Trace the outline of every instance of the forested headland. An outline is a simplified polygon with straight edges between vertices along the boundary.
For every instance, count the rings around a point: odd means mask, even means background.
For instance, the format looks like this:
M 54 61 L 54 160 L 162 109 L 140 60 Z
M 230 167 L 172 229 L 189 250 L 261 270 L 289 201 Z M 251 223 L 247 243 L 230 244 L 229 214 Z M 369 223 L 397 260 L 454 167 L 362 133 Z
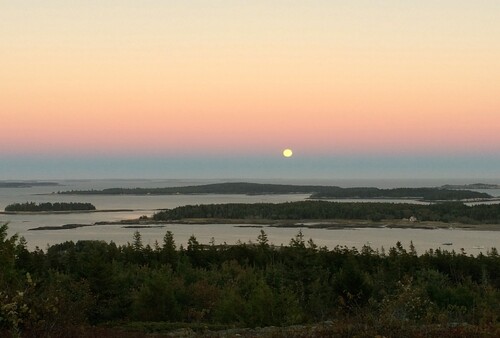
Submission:
M 54 202 L 56 203 L 46 202 L 39 203 L 31 202 L 27 202 L 25 203 L 16 203 L 8 205 L 4 208 L 6 212 L 49 212 L 72 211 L 89 211 L 96 210 L 96 207 L 90 203 L 72 202 Z
M 272 203 L 236 203 L 180 206 L 176 208 L 164 210 L 153 214 L 153 220 L 160 221 L 179 220 L 187 218 L 241 219 L 298 220 L 331 219 L 368 220 L 375 221 L 408 219 L 412 216 L 421 221 L 455 222 L 469 224 L 487 223 L 492 224 L 500 224 L 500 204 L 485 204 L 470 206 L 457 202 L 436 203 L 427 205 L 399 203 L 353 203 L 321 201 L 298 201 L 300 202 Z
M 500 257 L 496 249 L 474 257 L 462 252 L 435 250 L 417 254 L 410 243 L 395 243 L 395 247 L 377 252 L 366 246 L 361 249 L 338 247 L 331 250 L 319 247 L 300 232 L 285 246 L 275 247 L 270 244 L 264 231 L 257 232 L 254 244 L 220 245 L 199 243 L 193 234 L 185 247 L 178 247 L 171 232 L 167 231 L 162 241 L 151 245 L 143 243 L 139 232 L 135 232 L 129 244 L 120 246 L 102 241 L 67 242 L 32 251 L 27 250 L 25 239 L 7 235 L 7 224 L 0 228 L 0 336 L 43 337 L 145 337 L 147 333 L 163 334 L 179 328 L 207 336 L 258 334 L 267 337 L 316 337 L 349 336 L 372 337 L 378 335 L 390 337 L 495 337 L 500 334 Z M 256 328 L 274 326 L 266 330 Z
M 489 199 L 493 197 L 485 193 L 467 190 L 461 190 L 445 189 L 437 187 L 431 188 L 405 188 L 383 189 L 367 187 L 351 188 L 343 188 L 335 186 L 305 185 L 264 184 L 241 182 L 222 183 L 192 186 L 171 187 L 157 188 L 111 188 L 100 190 L 84 190 L 62 191 L 57 193 L 61 194 L 82 195 L 161 195 L 188 194 L 238 194 L 253 195 L 276 194 L 311 194 L 310 198 L 316 199 L 343 198 L 403 198 L 433 201 L 445 200 Z

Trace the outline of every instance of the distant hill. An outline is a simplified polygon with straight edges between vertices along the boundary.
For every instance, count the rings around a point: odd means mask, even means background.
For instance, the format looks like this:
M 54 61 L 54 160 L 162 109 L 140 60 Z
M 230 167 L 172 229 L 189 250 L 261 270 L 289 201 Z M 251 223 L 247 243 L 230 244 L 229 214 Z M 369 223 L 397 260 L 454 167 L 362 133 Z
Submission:
M 405 198 L 429 200 L 455 200 L 478 199 L 486 199 L 493 198 L 489 194 L 465 190 L 454 190 L 438 188 L 408 188 L 382 189 L 369 187 L 347 188 L 343 188 L 335 186 L 301 185 L 263 184 L 243 182 L 231 182 L 193 186 L 152 188 L 112 188 L 101 190 L 78 190 L 59 192 L 59 194 L 84 195 L 163 195 L 186 194 L 234 194 L 257 195 L 280 194 L 311 194 L 310 198 L 315 199 L 362 198 Z

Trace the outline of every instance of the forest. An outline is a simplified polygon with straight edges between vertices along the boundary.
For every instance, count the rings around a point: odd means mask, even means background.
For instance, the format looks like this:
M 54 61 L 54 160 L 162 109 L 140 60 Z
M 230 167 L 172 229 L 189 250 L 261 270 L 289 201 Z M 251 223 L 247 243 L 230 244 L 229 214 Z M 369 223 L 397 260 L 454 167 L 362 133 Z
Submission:
M 8 205 L 4 208 L 6 212 L 44 212 L 67 211 L 87 211 L 96 210 L 95 206 L 90 203 L 70 202 L 54 202 L 56 203 L 46 202 L 39 203 L 31 202 L 27 202 L 25 203 L 16 203 Z
M 436 187 L 432 188 L 405 188 L 383 189 L 366 187 L 354 188 L 344 188 L 333 186 L 303 185 L 264 184 L 241 182 L 233 182 L 191 186 L 171 187 L 159 188 L 111 188 L 100 190 L 76 190 L 59 192 L 59 194 L 88 195 L 119 195 L 123 194 L 140 195 L 144 195 L 148 194 L 155 195 L 188 194 L 242 194 L 251 195 L 274 194 L 311 194 L 311 198 L 319 199 L 338 198 L 408 198 L 428 200 L 430 201 L 443 200 L 484 199 L 492 198 L 490 194 L 467 190 L 461 190 L 445 189 Z
M 397 203 L 373 203 L 314 201 L 298 201 L 300 202 L 272 203 L 235 203 L 200 205 L 187 205 L 161 211 L 154 214 L 153 219 L 158 221 L 177 220 L 188 218 L 250 219 L 288 220 L 319 219 L 350 219 L 380 221 L 382 220 L 407 219 L 413 216 L 422 221 L 456 222 L 467 224 L 487 223 L 494 224 L 500 224 L 500 204 L 485 204 L 468 206 L 460 202 L 450 202 L 430 204 L 429 205 Z
M 150 334 L 160 337 L 177 330 L 207 337 L 229 335 L 277 337 L 373 337 L 377 335 L 391 337 L 497 337 L 500 333 L 500 257 L 496 249 L 477 256 L 468 255 L 465 251 L 451 252 L 438 249 L 417 254 L 411 242 L 384 249 L 336 247 L 332 249 L 318 246 L 299 231 L 287 246 L 273 247 L 264 231 L 257 232 L 255 242 L 232 245 L 201 244 L 193 234 L 185 247 L 177 245 L 171 232 L 167 230 L 162 241 L 144 245 L 140 232 L 135 232 L 128 245 L 94 241 L 68 242 L 30 251 L 24 238 L 7 235 L 8 224 L 0 225 L 0 337 L 146 337 Z

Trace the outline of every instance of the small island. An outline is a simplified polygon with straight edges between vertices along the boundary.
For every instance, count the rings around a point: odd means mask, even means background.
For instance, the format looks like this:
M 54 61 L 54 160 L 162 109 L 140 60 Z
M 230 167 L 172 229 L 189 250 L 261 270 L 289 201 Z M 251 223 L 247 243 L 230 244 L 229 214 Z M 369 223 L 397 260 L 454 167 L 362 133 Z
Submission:
M 63 230 L 74 229 L 82 227 L 92 226 L 95 224 L 64 224 L 66 225 L 58 226 L 43 226 L 27 229 L 30 231 L 49 230 Z
M 85 211 L 95 211 L 96 207 L 90 203 L 72 202 L 57 202 L 53 203 L 47 202 L 41 203 L 29 202 L 24 203 L 16 203 L 5 206 L 5 212 L 10 212 L 14 213 L 19 212 L 62 212 Z

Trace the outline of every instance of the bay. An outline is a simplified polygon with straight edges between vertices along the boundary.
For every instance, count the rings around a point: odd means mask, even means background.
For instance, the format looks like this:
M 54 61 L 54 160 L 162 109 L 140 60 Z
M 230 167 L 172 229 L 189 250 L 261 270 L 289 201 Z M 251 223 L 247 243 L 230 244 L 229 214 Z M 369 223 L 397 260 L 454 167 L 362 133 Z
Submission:
M 113 241 L 119 245 L 132 241 L 132 236 L 136 229 L 124 228 L 120 225 L 103 225 L 64 230 L 50 230 L 30 231 L 29 229 L 41 226 L 60 226 L 66 224 L 91 224 L 102 221 L 116 221 L 124 219 L 134 219 L 144 215 L 152 215 L 156 210 L 192 204 L 233 203 L 276 203 L 305 200 L 309 195 L 304 194 L 282 195 L 169 195 L 165 196 L 103 195 L 57 195 L 57 191 L 113 188 L 156 187 L 179 186 L 226 182 L 230 180 L 198 180 L 180 179 L 165 180 L 73 180 L 57 181 L 60 186 L 37 186 L 29 188 L 0 188 L 0 210 L 10 203 L 35 202 L 91 202 L 98 210 L 113 209 L 127 209 L 131 211 L 85 213 L 29 215 L 0 215 L 0 223 L 9 223 L 9 235 L 16 233 L 26 238 L 30 249 L 37 247 L 44 249 L 48 244 L 55 244 L 70 240 L 96 240 Z M 500 231 L 487 231 L 444 229 L 434 230 L 412 229 L 348 229 L 334 230 L 305 228 L 301 230 L 307 239 L 312 238 L 317 245 L 329 247 L 343 246 L 360 248 L 367 244 L 376 249 L 393 247 L 399 241 L 408 248 L 411 241 L 418 252 L 422 253 L 426 250 L 440 248 L 458 251 L 462 249 L 471 254 L 485 253 L 493 247 L 498 247 L 500 242 Z M 166 230 L 172 231 L 178 244 L 186 245 L 188 238 L 194 234 L 201 243 L 207 243 L 213 238 L 216 244 L 256 241 L 260 228 L 218 224 L 193 225 L 183 224 L 170 224 L 163 228 L 138 229 L 142 236 L 144 244 L 154 245 L 155 241 L 161 242 Z M 381 188 L 390 188 L 400 186 L 418 187 L 423 186 L 437 186 L 448 183 L 472 183 L 468 181 L 405 180 L 254 180 L 241 180 L 262 183 L 305 184 L 338 185 L 343 187 L 374 186 Z M 285 228 L 263 227 L 272 243 L 276 245 L 287 244 L 298 232 L 299 228 Z M 343 202 L 356 201 L 416 203 L 408 200 L 355 200 L 343 199 Z M 500 190 L 484 190 L 494 196 L 500 196 Z

